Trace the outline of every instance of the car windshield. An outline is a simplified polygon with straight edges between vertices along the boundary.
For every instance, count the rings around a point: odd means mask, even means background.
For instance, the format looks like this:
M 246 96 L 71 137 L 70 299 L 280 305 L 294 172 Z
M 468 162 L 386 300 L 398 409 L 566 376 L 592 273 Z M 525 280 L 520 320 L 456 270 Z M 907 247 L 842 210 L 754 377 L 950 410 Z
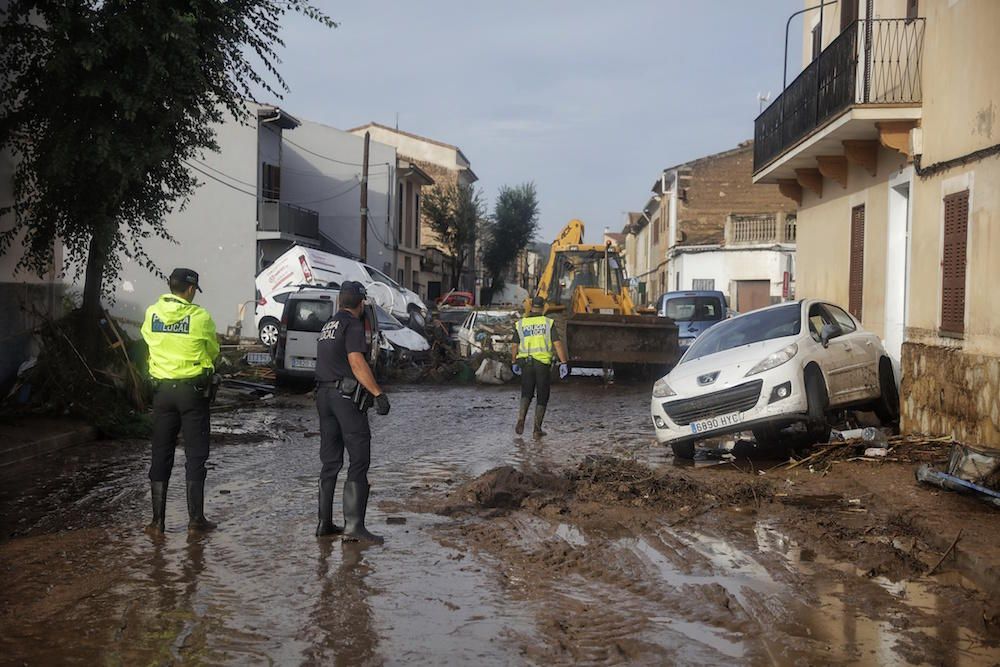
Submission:
M 401 324 L 396 318 L 379 306 L 376 306 L 376 310 L 379 328 L 380 330 L 385 331 L 399 330 L 405 327 Z
M 401 286 L 384 274 L 376 269 L 365 264 L 364 267 L 374 281 L 385 284 L 397 290 L 402 291 Z
M 723 309 L 719 298 L 704 296 L 684 296 L 670 298 L 666 303 L 666 316 L 676 321 L 719 321 L 723 319 Z
M 799 334 L 801 327 L 801 307 L 797 302 L 786 306 L 754 312 L 713 326 L 695 341 L 683 358 L 682 363 L 748 344 Z
M 622 286 L 622 269 L 617 255 L 600 251 L 588 251 L 571 250 L 559 252 L 557 256 L 556 275 L 550 298 L 555 302 L 566 306 L 570 305 L 576 288 L 599 288 L 613 294 L 621 293 Z
M 323 326 L 334 314 L 334 300 L 294 300 L 289 307 L 288 330 L 311 332 L 320 332 Z

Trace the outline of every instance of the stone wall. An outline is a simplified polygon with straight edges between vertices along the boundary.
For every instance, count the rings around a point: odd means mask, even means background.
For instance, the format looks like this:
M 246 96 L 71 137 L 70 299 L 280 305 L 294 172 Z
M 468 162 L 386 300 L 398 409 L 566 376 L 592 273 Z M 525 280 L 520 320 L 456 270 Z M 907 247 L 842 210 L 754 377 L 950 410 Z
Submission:
M 901 426 L 903 432 L 950 436 L 962 442 L 1000 447 L 1000 357 L 967 353 L 957 346 L 951 347 L 905 342 L 902 351 Z

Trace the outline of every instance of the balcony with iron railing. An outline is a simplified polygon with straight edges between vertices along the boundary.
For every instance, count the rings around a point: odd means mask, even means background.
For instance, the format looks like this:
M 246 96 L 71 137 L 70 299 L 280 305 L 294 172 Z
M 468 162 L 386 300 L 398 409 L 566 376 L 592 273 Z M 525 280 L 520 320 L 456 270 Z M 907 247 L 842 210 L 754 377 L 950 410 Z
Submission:
M 913 122 L 918 119 L 922 96 L 921 80 L 923 51 L 924 18 L 900 19 L 861 20 L 850 23 L 755 120 L 754 163 L 755 181 L 760 182 L 761 173 L 774 167 L 827 129 L 837 130 L 839 134 L 809 158 L 842 141 L 879 139 L 877 122 Z M 794 175 L 793 171 L 785 170 L 783 174 L 773 174 L 766 182 L 778 182 L 778 177 Z
M 259 202 L 258 229 L 258 235 L 292 237 L 319 240 L 318 212 L 283 202 L 265 199 Z

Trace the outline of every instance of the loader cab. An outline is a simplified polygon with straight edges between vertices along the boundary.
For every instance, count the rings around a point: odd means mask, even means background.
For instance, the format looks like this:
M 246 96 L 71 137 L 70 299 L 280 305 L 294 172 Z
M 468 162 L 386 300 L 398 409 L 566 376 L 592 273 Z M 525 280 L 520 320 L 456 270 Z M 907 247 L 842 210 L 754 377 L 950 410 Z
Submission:
M 600 250 L 570 250 L 558 252 L 553 280 L 553 287 L 548 298 L 551 303 L 571 308 L 574 295 L 577 287 L 596 289 L 612 294 L 621 294 L 624 285 L 622 265 L 617 253 Z

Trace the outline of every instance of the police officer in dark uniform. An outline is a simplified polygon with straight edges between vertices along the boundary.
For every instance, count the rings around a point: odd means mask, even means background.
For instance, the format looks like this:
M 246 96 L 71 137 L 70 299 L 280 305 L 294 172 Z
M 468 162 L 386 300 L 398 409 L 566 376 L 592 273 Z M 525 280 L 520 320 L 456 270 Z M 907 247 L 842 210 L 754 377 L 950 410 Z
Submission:
M 343 533 L 344 539 L 382 543 L 382 538 L 369 532 L 364 523 L 370 487 L 367 476 L 370 460 L 371 435 L 367 415 L 354 400 L 358 384 L 373 397 L 378 414 L 385 415 L 390 411 L 389 399 L 377 383 L 368 361 L 368 349 L 362 317 L 366 295 L 365 287 L 357 282 L 347 281 L 340 286 L 339 311 L 323 326 L 318 340 L 316 373 L 317 385 L 316 396 L 320 425 L 320 456 L 322 467 L 319 483 L 319 521 L 315 535 L 320 536 Z M 349 465 L 343 493 L 344 529 L 332 522 L 332 509 L 337 477 L 342 468 L 345 448 L 349 456 Z
M 190 532 L 211 530 L 216 526 L 204 517 L 204 494 L 210 434 L 209 406 L 214 385 L 214 363 L 220 351 L 215 324 L 207 310 L 193 303 L 197 291 L 201 291 L 198 273 L 190 269 L 176 267 L 167 280 L 170 291 L 147 309 L 141 331 L 149 350 L 149 372 L 154 385 L 152 451 L 152 460 L 149 472 L 151 487 L 153 519 L 145 530 L 154 535 L 163 534 L 168 481 L 171 475 L 178 433 L 183 433 L 186 459 L 186 490 Z

